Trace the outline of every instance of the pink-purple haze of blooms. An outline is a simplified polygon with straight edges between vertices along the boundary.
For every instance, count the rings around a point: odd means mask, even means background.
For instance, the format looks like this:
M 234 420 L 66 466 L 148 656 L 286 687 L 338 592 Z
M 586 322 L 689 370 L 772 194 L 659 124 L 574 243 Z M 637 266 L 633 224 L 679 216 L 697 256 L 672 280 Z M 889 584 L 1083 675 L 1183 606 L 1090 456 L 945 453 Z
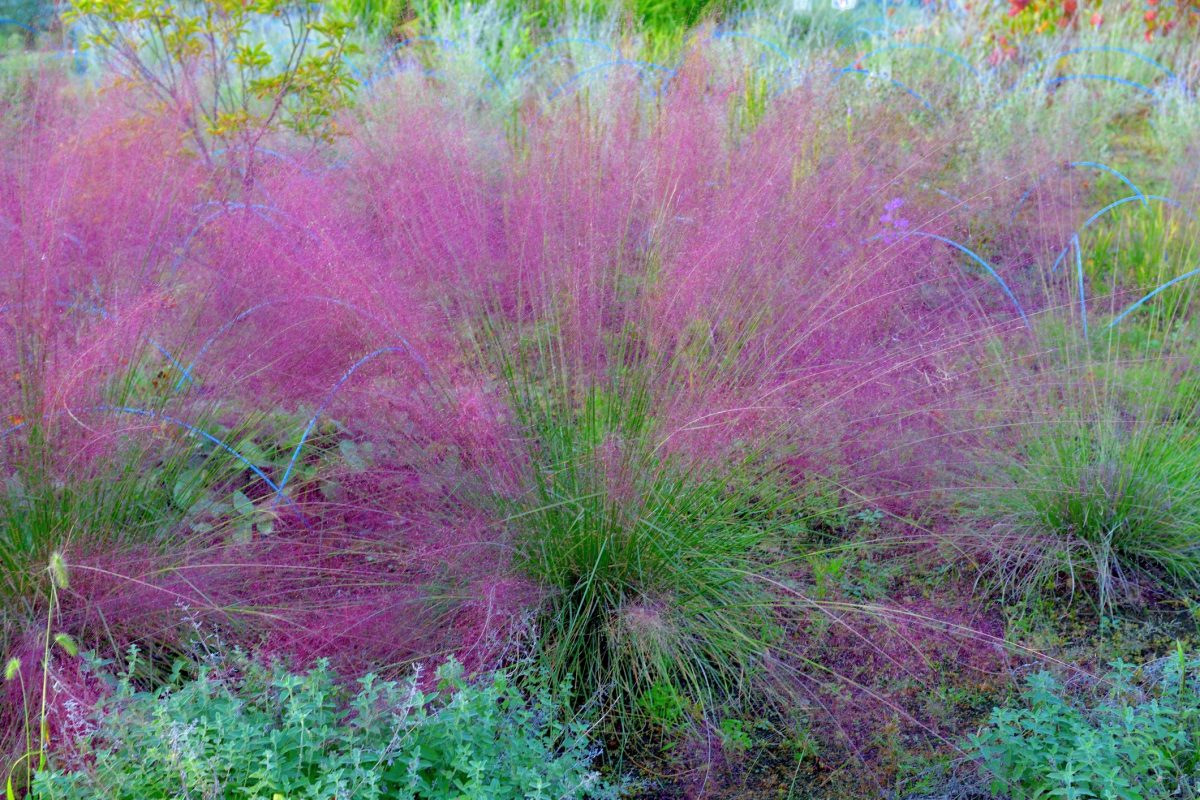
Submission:
M 830 475 L 870 506 L 931 519 L 983 436 L 967 411 L 996 407 L 984 362 L 993 343 L 1027 349 L 1038 314 L 1074 307 L 1074 285 L 1044 281 L 1043 267 L 1087 215 L 1078 184 L 1059 167 L 1070 142 L 1046 143 L 979 164 L 966 184 L 945 167 L 955 131 L 915 125 L 886 107 L 860 119 L 852 141 L 826 120 L 829 86 L 811 85 L 779 97 L 753 131 L 732 134 L 728 98 L 737 87 L 716 84 L 698 48 L 661 97 L 649 102 L 632 88 L 597 114 L 580 94 L 522 114 L 519 138 L 485 115 L 446 107 L 418 75 L 399 74 L 388 97 L 347 122 L 336 158 L 276 144 L 251 187 L 201 168 L 169 120 L 143 118 L 120 89 L 81 98 L 56 78 L 32 80 L 18 104 L 0 109 L 0 402 L 8 457 L 19 458 L 33 423 L 54 442 L 48 470 L 62 482 L 103 474 L 114 452 L 135 441 L 148 458 L 215 420 L 229 426 L 282 411 L 293 434 L 333 423 L 345 438 L 371 446 L 370 469 L 330 466 L 332 493 L 295 477 L 310 455 L 302 440 L 291 466 L 260 469 L 251 499 L 277 516 L 272 533 L 245 541 L 198 533 L 113 551 L 94 548 L 83 531 L 65 544 L 75 571 L 63 615 L 131 642 L 146 633 L 170 640 L 182 607 L 268 653 L 335 658 L 350 669 L 453 654 L 473 668 L 494 665 L 542 592 L 511 565 L 513 528 L 485 499 L 526 492 L 525 453 L 501 378 L 468 334 L 489 320 L 527 331 L 551 330 L 573 375 L 583 379 L 610 371 L 614 337 L 628 337 L 649 365 L 660 452 L 687 463 L 719 463 L 752 449 L 766 453 L 797 488 Z M 151 405 L 114 409 L 108 396 L 113 379 L 138 365 L 170 384 Z M 968 248 L 995 271 L 991 274 L 946 241 Z M 261 612 L 239 621 L 231 608 Z M 929 185 L 967 199 L 958 204 Z

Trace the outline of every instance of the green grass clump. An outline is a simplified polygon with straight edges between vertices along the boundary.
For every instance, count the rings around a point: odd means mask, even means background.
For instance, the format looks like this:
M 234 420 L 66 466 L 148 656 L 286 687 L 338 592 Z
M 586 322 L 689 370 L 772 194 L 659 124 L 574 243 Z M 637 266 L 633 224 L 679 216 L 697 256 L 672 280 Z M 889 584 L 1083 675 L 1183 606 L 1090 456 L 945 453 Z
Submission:
M 403 36 L 402 26 L 414 13 L 411 4 L 405 0 L 335 0 L 328 5 L 337 14 L 358 23 L 360 29 L 368 33 L 399 37 Z
M 500 0 L 499 7 L 508 14 L 520 16 L 527 25 L 548 28 L 574 18 L 599 19 L 615 15 L 628 15 L 654 35 L 683 31 L 695 25 L 709 14 L 727 10 L 734 5 L 727 0 L 536 0 L 532 2 L 514 2 Z M 447 13 L 456 3 L 436 0 L 426 6 L 431 10 Z M 414 8 L 424 8 L 422 3 L 414 3 Z M 358 0 L 358 5 L 362 5 L 364 0 Z
M 1187 594 L 1200 586 L 1200 434 L 1197 428 L 1194 381 L 1176 381 L 1163 366 L 1167 360 L 1126 368 L 1117 361 L 1092 367 L 1076 389 L 1069 392 L 1060 409 L 1032 424 L 999 476 L 998 485 L 983 492 L 982 511 L 994 524 L 989 534 L 1003 588 L 1037 592 L 1066 578 L 1072 590 L 1079 587 L 1103 609 L 1139 595 L 1143 589 Z
M 557 678 L 572 677 L 578 701 L 598 700 L 618 737 L 631 736 L 651 724 L 664 725 L 717 716 L 723 703 L 746 696 L 753 688 L 773 636 L 773 598 L 760 581 L 763 542 L 781 494 L 750 459 L 712 464 L 680 459 L 661 446 L 664 433 L 648 372 L 639 367 L 616 366 L 608 376 L 575 381 L 563 370 L 545 372 L 527 364 L 507 364 L 511 405 L 523 434 L 527 479 L 525 492 L 504 505 L 515 532 L 519 567 L 549 592 L 541 617 L 539 645 L 545 662 Z
M 590 749 L 583 725 L 564 721 L 554 688 L 543 681 L 532 695 L 523 692 L 502 672 L 480 681 L 467 680 L 460 665 L 450 660 L 437 671 L 438 691 L 423 691 L 416 677 L 404 682 L 387 682 L 368 674 L 351 689 L 322 662 L 303 675 L 277 665 L 267 668 L 238 652 L 201 666 L 197 678 L 182 680 L 150 692 L 138 690 L 131 679 L 138 654 L 133 650 L 129 666 L 87 724 L 92 732 L 80 743 L 71 763 L 67 753 L 34 778 L 30 800 L 149 800 L 184 797 L 237 798 L 440 800 L 468 797 L 479 800 L 511 800 L 616 797 L 616 793 L 590 767 Z
M 1094 287 L 1117 293 L 1114 297 L 1133 300 L 1196 268 L 1200 249 L 1200 223 L 1189 219 L 1185 214 L 1162 203 L 1153 203 L 1146 209 L 1135 203 L 1129 203 L 1127 212 L 1114 217 L 1109 223 L 1085 234 L 1088 245 L 1085 252 L 1084 268 Z M 1187 319 L 1195 288 L 1190 281 L 1185 280 L 1161 293 L 1152 302 L 1152 309 L 1165 319 Z
M 726 0 L 627 0 L 627 7 L 632 14 L 650 30 L 662 32 L 683 28 L 689 28 L 697 24 L 707 15 L 726 10 L 734 5 Z

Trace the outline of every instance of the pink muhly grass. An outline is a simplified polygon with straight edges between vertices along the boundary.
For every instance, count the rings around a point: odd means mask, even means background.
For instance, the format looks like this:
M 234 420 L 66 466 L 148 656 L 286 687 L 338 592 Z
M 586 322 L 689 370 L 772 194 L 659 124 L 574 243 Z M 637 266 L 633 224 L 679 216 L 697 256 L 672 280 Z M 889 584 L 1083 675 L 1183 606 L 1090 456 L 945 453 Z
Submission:
M 77 109 L 60 98 L 40 97 L 44 115 L 3 134 L 20 146 L 0 159 L 0 247 L 19 267 L 0 289 L 16 313 L 2 351 L 24 376 L 0 393 L 55 451 L 40 488 L 55 497 L 60 483 L 103 482 L 116 467 L 171 511 L 138 537 L 122 527 L 128 518 L 79 504 L 46 529 L 46 547 L 65 546 L 84 576 L 63 611 L 94 647 L 140 643 L 185 652 L 194 644 L 176 628 L 181 604 L 241 642 L 304 660 L 333 655 L 361 671 L 452 654 L 482 669 L 503 659 L 505 637 L 535 619 L 534 643 L 576 677 L 580 703 L 601 696 L 625 735 L 645 724 L 645 693 L 664 682 L 710 714 L 783 676 L 794 681 L 807 667 L 784 632 L 820 605 L 777 572 L 805 542 L 780 541 L 784 525 L 804 516 L 805 486 L 830 479 L 846 501 L 913 518 L 928 512 L 975 433 L 962 404 L 990 401 L 985 346 L 1029 337 L 1021 316 L 1054 304 L 1019 233 L 999 235 L 984 253 L 1015 297 L 937 237 L 974 244 L 971 214 L 921 187 L 942 177 L 949 134 L 914 130 L 885 111 L 860 120 L 861 138 L 846 142 L 824 115 L 828 86 L 794 89 L 749 130 L 730 123 L 730 86 L 714 85 L 699 54 L 686 63 L 659 104 L 626 94 L 595 115 L 582 97 L 521 115 L 519 136 L 480 116 L 447 110 L 419 84 L 396 82 L 396 99 L 352 128 L 335 164 L 301 154 L 265 162 L 249 187 L 204 172 L 157 126 L 123 118 L 112 99 Z M 1069 191 L 1039 183 L 1038 208 L 1071 209 Z M 196 518 L 184 476 L 222 510 Z M 27 455 L 25 424 L 4 441 L 16 465 Z M 1043 242 L 1060 229 L 1016 215 Z M 900 129 L 909 152 L 880 146 Z M 906 543 L 927 537 L 915 526 L 896 535 Z M 47 155 L 53 170 L 26 169 Z

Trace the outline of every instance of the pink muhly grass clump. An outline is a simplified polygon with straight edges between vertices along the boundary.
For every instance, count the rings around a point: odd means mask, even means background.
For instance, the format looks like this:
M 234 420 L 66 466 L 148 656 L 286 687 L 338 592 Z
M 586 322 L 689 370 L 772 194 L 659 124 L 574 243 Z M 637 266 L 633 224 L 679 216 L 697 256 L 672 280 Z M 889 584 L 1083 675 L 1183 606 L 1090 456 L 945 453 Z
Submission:
M 1034 297 L 1019 283 L 1011 300 L 986 275 L 964 274 L 960 255 L 939 241 L 909 237 L 896 210 L 913 229 L 950 237 L 929 197 L 893 202 L 903 187 L 888 175 L 903 166 L 905 187 L 936 167 L 937 141 L 909 164 L 890 164 L 855 152 L 809 164 L 797 159 L 792 142 L 819 127 L 799 93 L 735 147 L 721 134 L 725 108 L 707 102 L 705 84 L 684 71 L 659 111 L 650 112 L 629 99 L 601 123 L 579 108 L 528 122 L 519 154 L 477 168 L 456 137 L 418 136 L 412 176 L 389 172 L 390 148 L 371 151 L 367 175 L 398 175 L 387 183 L 365 181 L 374 225 L 390 232 L 400 276 L 409 264 L 430 264 L 436 276 L 419 287 L 480 350 L 476 369 L 485 387 L 499 370 L 523 447 L 494 453 L 487 468 L 503 476 L 520 566 L 557 594 L 543 623 L 545 642 L 591 690 L 622 685 L 633 717 L 638 693 L 660 680 L 710 699 L 738 682 L 714 669 L 716 653 L 678 649 L 679 640 L 719 642 L 720 631 L 691 629 L 679 617 L 678 571 L 622 572 L 588 573 L 609 546 L 638 549 L 638 526 L 656 531 L 642 537 L 694 548 L 660 526 L 661 498 L 695 498 L 711 509 L 763 500 L 749 495 L 690 495 L 708 479 L 771 475 L 793 489 L 811 475 L 837 475 L 872 502 L 912 511 L 944 478 L 938 463 L 958 457 L 953 397 L 979 377 L 969 363 L 986 341 L 1022 325 L 1013 303 Z M 705 530 L 741 578 L 727 583 L 749 593 L 742 605 L 768 617 L 791 602 L 761 591 L 760 532 L 709 516 L 718 527 Z M 726 661 L 750 672 L 771 649 L 759 640 Z M 557 650 L 569 635 L 581 637 L 594 652 Z M 649 607 L 660 609 L 653 625 L 627 625 Z M 457 221 L 466 226 L 465 240 L 445 237 Z M 431 112 L 420 107 L 412 127 L 420 128 Z M 749 514 L 760 520 L 777 498 Z M 629 673 L 605 659 L 628 659 Z M 673 484 L 676 468 L 690 478 Z
M 534 644 L 575 678 L 580 703 L 599 697 L 621 712 L 617 734 L 645 725 L 647 691 L 663 684 L 708 712 L 798 668 L 783 633 L 817 604 L 774 576 L 782 524 L 804 514 L 804 486 L 828 478 L 855 501 L 913 517 L 925 512 L 969 438 L 957 403 L 988 392 L 978 362 L 988 342 L 1026 334 L 1021 313 L 1034 313 L 1045 296 L 1016 235 L 996 239 L 997 276 L 985 274 L 938 237 L 965 241 L 972 230 L 921 185 L 938 179 L 949 143 L 942 134 L 912 132 L 907 153 L 880 147 L 901 125 L 884 113 L 863 123 L 863 138 L 845 143 L 824 116 L 825 86 L 792 90 L 751 130 L 731 124 L 731 86 L 716 83 L 696 54 L 656 106 L 631 95 L 614 98 L 602 117 L 574 98 L 521 117 L 519 137 L 484 119 L 443 108 L 419 84 L 397 81 L 395 102 L 352 128 L 335 161 L 304 154 L 265 159 L 251 185 L 201 171 L 157 125 L 122 118 L 112 97 L 78 109 L 56 95 L 39 98 L 39 115 L 3 134 L 21 144 L 0 160 L 0 250 L 21 268 L 0 285 L 13 333 L 0 346 L 24 377 L 0 392 L 22 421 L 6 440 L 12 465 L 27 457 L 31 427 L 53 445 L 43 491 L 115 475 L 161 505 L 154 525 L 128 526 L 127 509 L 82 499 L 45 528 L 45 547 L 64 547 L 86 575 L 63 609 L 89 645 L 141 642 L 187 652 L 195 637 L 172 628 L 182 605 L 238 642 L 303 660 L 333 655 L 357 671 L 452 654 L 481 670 L 506 658 L 505 640 L 535 619 Z M 1045 204 L 1067 206 L 1051 182 L 1044 183 Z

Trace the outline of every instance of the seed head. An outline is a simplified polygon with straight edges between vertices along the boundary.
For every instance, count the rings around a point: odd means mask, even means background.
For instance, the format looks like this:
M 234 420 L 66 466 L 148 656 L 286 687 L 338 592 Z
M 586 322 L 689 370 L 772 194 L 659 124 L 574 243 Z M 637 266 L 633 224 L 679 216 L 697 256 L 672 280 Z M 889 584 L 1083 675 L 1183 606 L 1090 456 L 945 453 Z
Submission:
M 50 574 L 51 579 L 55 587 L 61 590 L 66 590 L 69 585 L 68 573 L 66 564 L 64 559 L 60 552 L 56 551 L 50 557 L 48 569 Z

